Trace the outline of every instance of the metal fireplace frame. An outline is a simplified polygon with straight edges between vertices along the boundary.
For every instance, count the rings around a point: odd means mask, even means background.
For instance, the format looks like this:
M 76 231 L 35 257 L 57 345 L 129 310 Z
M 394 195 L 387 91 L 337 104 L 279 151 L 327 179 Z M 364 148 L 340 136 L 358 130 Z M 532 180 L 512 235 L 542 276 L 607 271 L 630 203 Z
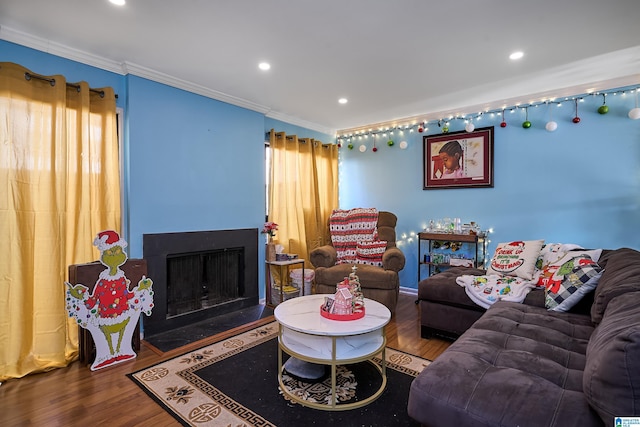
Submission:
M 148 276 L 154 281 L 154 307 L 151 316 L 143 318 L 144 335 L 149 336 L 188 325 L 245 308 L 257 305 L 259 301 L 258 272 L 258 228 L 248 229 L 220 230 L 147 234 L 143 234 L 143 256 L 147 263 Z M 196 311 L 169 317 L 167 311 L 167 258 L 176 255 L 230 249 L 242 248 L 244 257 L 244 294 L 231 301 Z

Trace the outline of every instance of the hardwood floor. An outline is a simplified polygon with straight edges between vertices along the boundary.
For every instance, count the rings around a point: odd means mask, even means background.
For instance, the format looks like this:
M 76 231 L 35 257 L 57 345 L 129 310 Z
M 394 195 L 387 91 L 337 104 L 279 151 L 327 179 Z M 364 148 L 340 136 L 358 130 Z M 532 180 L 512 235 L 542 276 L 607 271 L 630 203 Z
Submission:
M 235 329 L 199 342 L 167 353 L 161 353 L 144 342 L 136 359 L 94 373 L 88 367 L 76 362 L 67 367 L 40 374 L 35 374 L 19 379 L 10 380 L 0 385 L 0 426 L 75 426 L 98 425 L 121 426 L 173 426 L 181 425 L 150 398 L 125 375 L 127 374 L 235 334 L 251 327 Z M 387 346 L 433 360 L 449 346 L 450 342 L 438 339 L 421 339 L 420 334 L 420 313 L 414 296 L 401 294 L 397 309 L 387 328 Z M 273 320 L 269 318 L 254 322 L 254 326 Z

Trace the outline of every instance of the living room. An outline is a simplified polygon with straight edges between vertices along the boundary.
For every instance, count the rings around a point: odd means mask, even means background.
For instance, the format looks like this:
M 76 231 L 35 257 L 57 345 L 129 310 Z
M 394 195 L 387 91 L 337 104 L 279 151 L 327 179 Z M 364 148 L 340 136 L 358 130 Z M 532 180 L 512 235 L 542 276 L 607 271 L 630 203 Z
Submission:
M 442 109 L 425 110 L 424 118 L 402 122 L 413 126 L 413 131 L 375 136 L 377 151 L 373 151 L 374 138 L 348 140 L 339 138 L 360 128 L 367 129 L 370 123 L 355 123 L 351 129 L 316 126 L 232 104 L 180 86 L 180 82 L 141 67 L 124 74 L 116 63 L 104 60 L 102 67 L 79 54 L 75 59 L 51 48 L 37 48 L 47 44 L 45 38 L 14 31 L 3 26 L 0 32 L 0 61 L 14 62 L 42 75 L 64 74 L 69 81 L 88 81 L 92 87 L 113 86 L 124 115 L 123 161 L 123 231 L 129 243 L 129 258 L 143 257 L 143 234 L 191 231 L 260 228 L 264 222 L 264 136 L 272 129 L 329 143 L 340 142 L 340 207 L 374 207 L 397 214 L 398 245 L 408 260 L 399 277 L 403 292 L 416 294 L 418 285 L 418 247 L 416 236 L 433 218 L 458 217 L 465 223 L 474 221 L 484 230 L 491 230 L 488 253 L 492 254 L 498 242 L 535 239 L 578 244 L 586 248 L 640 248 L 640 239 L 635 231 L 640 222 L 640 120 L 631 120 L 627 115 L 637 104 L 640 46 L 632 46 L 536 74 L 540 70 L 532 70 L 530 78 L 561 77 L 564 85 L 540 90 L 536 94 L 512 92 L 527 79 L 499 79 L 509 90 L 491 92 L 509 96 L 482 97 L 480 88 L 451 89 L 451 94 L 438 97 Z M 449 119 L 450 114 L 473 116 L 475 128 L 494 127 L 493 187 L 424 190 L 423 136 L 441 134 L 447 121 L 450 133 L 465 130 L 465 119 Z M 259 297 L 264 298 L 265 267 L 261 261 L 258 265 Z M 576 76 L 584 79 L 585 73 L 600 94 L 589 94 Z M 469 102 L 455 106 L 448 100 L 461 95 L 457 92 L 467 92 Z M 554 132 L 546 131 L 545 124 L 553 119 L 558 125 Z M 486 103 L 494 113 L 476 117 Z M 597 111 L 605 99 L 610 112 L 601 114 Z M 563 102 L 561 106 L 545 104 L 545 98 Z M 421 133 L 417 130 L 420 119 L 428 122 Z M 536 27 L 530 37 L 548 30 Z M 525 120 L 532 122 L 531 128 L 522 128 Z M 572 43 L 566 37 L 557 42 Z M 567 26 L 580 25 L 576 19 Z M 571 121 L 579 115 L 579 124 Z M 259 256 L 264 257 L 262 244 Z

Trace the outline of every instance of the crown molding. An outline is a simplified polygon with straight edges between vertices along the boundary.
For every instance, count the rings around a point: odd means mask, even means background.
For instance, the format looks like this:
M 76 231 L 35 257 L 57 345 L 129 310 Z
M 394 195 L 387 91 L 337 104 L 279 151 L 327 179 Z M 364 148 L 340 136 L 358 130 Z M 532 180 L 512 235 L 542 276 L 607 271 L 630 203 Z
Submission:
M 269 111 L 265 116 L 273 119 L 278 120 L 294 125 L 326 134 L 335 136 L 337 131 L 335 128 L 330 128 L 319 125 L 319 124 L 303 120 L 302 119 L 274 111 Z
M 98 68 L 121 75 L 131 74 L 236 106 L 261 113 L 270 118 L 330 135 L 361 130 L 366 128 L 390 126 L 402 122 L 430 120 L 498 108 L 502 105 L 510 106 L 529 103 L 545 98 L 577 95 L 594 91 L 634 85 L 640 83 L 640 46 L 609 53 L 555 68 L 546 72 L 515 80 L 508 80 L 490 85 L 431 99 L 413 106 L 413 110 L 422 113 L 373 124 L 368 124 L 337 130 L 282 113 L 273 111 L 268 107 L 159 72 L 131 62 L 118 62 L 55 42 L 4 26 L 0 26 L 0 39 L 4 40 Z
M 125 62 L 123 65 L 124 73 L 133 75 L 144 78 L 173 87 L 177 88 L 213 99 L 244 108 L 264 114 L 269 111 L 269 108 L 259 104 L 214 90 L 201 85 L 177 78 L 167 74 L 130 62 Z
M 340 135 L 402 125 L 407 125 L 468 115 L 486 111 L 537 103 L 547 100 L 583 95 L 608 90 L 636 86 L 640 84 L 640 45 L 567 64 L 538 73 L 534 73 L 528 76 L 504 80 L 462 91 L 453 92 L 443 96 L 429 98 L 422 103 L 411 106 L 413 110 L 420 113 L 380 122 L 354 126 L 337 130 Z
M 0 26 L 0 39 L 4 40 L 41 51 L 105 70 L 122 75 L 124 74 L 122 63 L 91 54 L 62 44 L 3 26 Z
M 221 92 L 130 62 L 118 62 L 95 55 L 58 43 L 4 26 L 0 26 L 0 39 L 4 40 L 88 65 L 121 75 L 134 75 L 209 98 L 261 113 L 272 118 L 320 132 L 334 135 L 336 130 L 324 127 L 316 123 L 305 121 L 293 116 L 273 112 L 269 107 Z
M 198 94 L 203 96 L 262 113 L 266 113 L 270 108 L 236 97 L 190 82 L 186 81 L 134 63 L 128 62 L 121 63 L 114 61 L 35 36 L 3 26 L 0 29 L 0 39 L 15 43 L 51 54 L 122 75 L 130 74 Z

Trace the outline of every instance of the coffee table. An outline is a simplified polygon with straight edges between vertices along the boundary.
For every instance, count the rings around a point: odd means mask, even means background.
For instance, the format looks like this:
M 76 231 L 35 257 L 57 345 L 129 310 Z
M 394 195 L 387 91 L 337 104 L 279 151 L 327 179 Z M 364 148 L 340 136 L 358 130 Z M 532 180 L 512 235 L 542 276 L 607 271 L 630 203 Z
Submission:
M 330 295 L 317 294 L 287 300 L 275 308 L 274 315 L 279 324 L 278 348 L 278 379 L 282 392 L 294 401 L 312 408 L 331 411 L 354 409 L 368 404 L 378 398 L 384 390 L 387 382 L 385 353 L 386 339 L 384 328 L 390 320 L 391 314 L 387 307 L 373 300 L 365 298 L 365 315 L 362 319 L 347 321 L 331 320 L 321 316 L 320 309 L 325 297 Z M 288 392 L 283 382 L 283 352 L 304 361 L 319 364 L 329 365 L 331 369 L 331 388 L 332 398 L 330 404 L 308 402 Z M 336 368 L 338 364 L 353 364 L 367 360 L 376 367 L 382 378 L 382 384 L 374 394 L 360 401 L 338 405 L 336 391 Z M 382 351 L 381 366 L 372 361 L 373 357 Z

